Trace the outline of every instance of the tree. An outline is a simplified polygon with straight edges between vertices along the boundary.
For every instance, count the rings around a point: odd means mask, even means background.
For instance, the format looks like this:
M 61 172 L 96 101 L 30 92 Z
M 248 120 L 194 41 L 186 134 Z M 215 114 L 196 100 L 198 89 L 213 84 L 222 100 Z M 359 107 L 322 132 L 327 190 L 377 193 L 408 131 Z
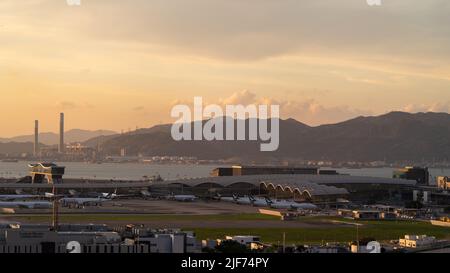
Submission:
M 406 208 L 419 209 L 423 208 L 423 204 L 421 202 L 417 201 L 410 201 L 412 202 L 407 202 L 405 205 Z
M 216 247 L 217 252 L 227 254 L 233 254 L 250 253 L 250 250 L 244 245 L 232 240 L 225 240 L 227 241 L 223 241 L 220 245 Z
M 450 206 L 448 206 L 444 208 L 444 212 L 446 213 L 450 213 Z

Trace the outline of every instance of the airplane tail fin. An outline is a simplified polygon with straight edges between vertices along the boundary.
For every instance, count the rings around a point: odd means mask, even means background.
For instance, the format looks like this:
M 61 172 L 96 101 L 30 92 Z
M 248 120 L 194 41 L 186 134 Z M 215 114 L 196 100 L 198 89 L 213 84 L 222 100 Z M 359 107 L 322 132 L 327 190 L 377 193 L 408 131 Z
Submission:
M 47 198 L 51 198 L 55 197 L 55 194 L 46 192 L 44 196 Z
M 78 194 L 78 192 L 74 190 L 69 190 L 69 194 L 72 196 L 77 196 Z
M 265 197 L 265 199 L 268 204 L 272 204 L 273 202 L 269 197 Z
M 235 194 L 233 194 L 233 199 L 236 201 L 239 199 L 237 195 Z
M 147 190 L 142 190 L 141 193 L 142 195 L 148 197 L 146 196 L 151 196 L 151 193 Z

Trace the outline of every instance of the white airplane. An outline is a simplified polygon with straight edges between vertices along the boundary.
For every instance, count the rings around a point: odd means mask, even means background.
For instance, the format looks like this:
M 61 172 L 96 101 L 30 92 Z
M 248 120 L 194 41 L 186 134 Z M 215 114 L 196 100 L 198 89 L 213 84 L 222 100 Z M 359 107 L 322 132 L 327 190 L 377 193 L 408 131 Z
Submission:
M 115 199 L 119 197 L 119 195 L 117 195 L 117 191 L 113 192 L 115 193 L 102 193 L 98 196 L 101 198 L 110 199 Z
M 269 206 L 265 198 L 260 198 L 258 197 L 256 198 L 252 196 L 249 196 L 250 200 L 251 198 L 252 204 L 253 206 L 260 207 L 265 207 Z
M 196 196 L 192 195 L 174 195 L 173 193 L 167 197 L 167 199 L 172 200 L 178 201 L 181 202 L 192 202 L 196 200 L 197 198 Z
M 18 194 L 14 194 L 16 195 L 0 195 L 0 200 L 3 201 L 11 201 L 18 200 L 33 199 L 41 197 L 42 196 L 36 195 Z
M 318 208 L 319 207 L 311 203 L 296 203 L 295 207 L 299 210 L 317 210 Z
M 68 191 L 71 197 L 72 196 L 78 196 L 81 194 L 75 190 L 70 190 Z
M 151 198 L 153 197 L 152 193 L 147 190 L 142 190 L 140 193 L 141 195 L 144 199 Z
M 222 196 L 218 194 L 218 197 L 217 197 L 219 201 L 227 202 L 244 205 L 252 205 L 253 201 L 251 196 L 238 197 L 238 196 L 234 194 L 232 197 L 222 197 Z
M 252 205 L 252 200 L 250 196 L 246 196 L 242 197 L 232 196 L 234 197 L 236 201 L 234 201 L 238 204 L 245 205 Z
M 113 199 L 129 197 L 133 197 L 136 195 L 127 194 L 129 195 L 121 195 L 117 194 L 117 189 L 112 193 L 101 193 L 100 197 L 102 198 L 109 199 Z
M 268 205 L 272 208 L 281 209 L 304 210 L 314 210 L 318 208 L 316 205 L 309 203 L 299 203 L 292 201 L 282 200 L 278 200 L 274 201 L 269 198 L 265 198 Z
M 52 203 L 51 202 L 43 201 L 41 202 L 0 202 L 0 208 L 18 208 L 37 209 L 47 209 L 52 207 Z
M 234 203 L 236 203 L 237 198 L 234 194 L 232 197 L 223 197 L 219 194 L 217 193 L 216 197 L 214 198 L 220 201 Z
M 76 205 L 78 206 L 97 205 L 99 205 L 103 203 L 104 202 L 111 201 L 111 199 L 101 198 L 71 198 L 65 197 L 67 198 L 62 198 L 58 201 L 64 206 Z

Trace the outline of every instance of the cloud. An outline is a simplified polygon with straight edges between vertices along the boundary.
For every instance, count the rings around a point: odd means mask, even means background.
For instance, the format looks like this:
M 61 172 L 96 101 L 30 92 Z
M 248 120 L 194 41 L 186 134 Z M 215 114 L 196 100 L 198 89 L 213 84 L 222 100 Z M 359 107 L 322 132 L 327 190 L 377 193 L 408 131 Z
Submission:
M 133 108 L 133 111 L 141 111 L 145 110 L 145 107 L 143 106 L 137 106 Z
M 439 102 L 428 104 L 409 104 L 405 106 L 401 109 L 403 111 L 412 113 L 423 112 L 441 112 L 450 113 L 450 101 L 446 102 Z
M 424 1 L 398 0 L 393 3 L 386 3 L 378 9 L 371 8 L 362 0 L 347 1 L 323 0 L 286 0 L 282 1 L 258 0 L 231 1 L 227 0 L 197 0 L 191 1 L 175 0 L 168 3 L 164 0 L 149 1 L 145 0 L 135 0 L 131 5 L 125 5 L 122 1 L 97 1 L 85 7 L 88 16 L 95 18 L 101 14 L 101 20 L 88 20 L 86 25 L 93 34 L 104 39 L 129 40 L 146 43 L 164 45 L 192 54 L 230 60 L 256 60 L 292 54 L 303 54 L 315 48 L 329 52 L 352 52 L 356 50 L 376 55 L 380 53 L 396 55 L 422 54 L 426 52 L 430 54 L 444 54 L 449 58 L 450 48 L 450 40 L 442 38 L 450 34 L 450 6 L 447 0 L 432 0 Z
M 82 108 L 93 108 L 94 106 L 86 102 L 78 103 L 71 101 L 61 101 L 56 103 L 56 107 L 65 110 L 77 109 Z
M 222 105 L 234 105 L 239 104 L 246 105 L 255 103 L 257 95 L 247 90 L 243 90 L 243 91 L 233 93 L 232 95 L 227 98 L 221 100 L 220 103 Z
M 59 108 L 66 109 L 73 109 L 78 107 L 76 103 L 75 102 L 67 101 L 60 101 L 62 102 L 57 102 L 56 106 Z
M 220 105 L 229 104 L 238 104 L 247 105 L 252 104 L 261 105 L 259 104 L 268 105 L 279 105 L 281 118 L 293 118 L 313 126 L 318 125 L 339 122 L 363 115 L 372 115 L 373 112 L 359 109 L 355 109 L 345 105 L 333 106 L 326 106 L 313 99 L 297 100 L 283 100 L 265 97 L 259 97 L 254 93 L 245 89 L 244 91 L 234 93 L 230 97 L 220 100 Z
M 306 55 L 315 50 L 331 53 L 343 52 L 352 53 L 358 52 L 373 55 L 386 54 L 394 56 L 433 56 L 450 58 L 450 4 L 448 0 L 405 0 L 387 1 L 380 7 L 374 8 L 367 5 L 365 0 L 340 1 L 332 0 L 285 0 L 281 1 L 265 0 L 243 0 L 239 1 L 221 0 L 170 0 L 133 0 L 128 3 L 120 0 L 96 1 L 85 1 L 81 7 L 76 9 L 66 6 L 65 1 L 45 0 L 31 0 L 27 1 L 1 0 L 0 12 L 10 13 L 26 22 L 48 27 L 52 31 L 57 24 L 72 35 L 84 35 L 99 40 L 123 42 L 124 41 L 170 48 L 175 52 L 229 60 L 251 61 L 286 55 Z

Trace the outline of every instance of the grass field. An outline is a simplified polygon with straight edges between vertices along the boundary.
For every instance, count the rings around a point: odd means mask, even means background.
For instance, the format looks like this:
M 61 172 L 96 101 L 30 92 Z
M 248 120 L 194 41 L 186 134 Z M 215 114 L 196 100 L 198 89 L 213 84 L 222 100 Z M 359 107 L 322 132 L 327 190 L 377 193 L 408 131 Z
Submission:
M 282 241 L 283 233 L 286 233 L 286 240 L 290 245 L 291 243 L 302 244 L 328 242 L 349 242 L 357 239 L 357 230 L 360 238 L 369 237 L 381 241 L 398 239 L 406 234 L 424 234 L 441 238 L 450 238 L 450 229 L 442 227 L 434 226 L 427 222 L 409 221 L 358 221 L 333 217 L 303 217 L 297 220 L 301 222 L 320 225 L 321 228 L 239 228 L 240 221 L 262 221 L 261 223 L 268 221 L 281 221 L 276 217 L 258 214 L 237 214 L 203 215 L 112 215 L 105 214 L 101 215 L 91 214 L 73 214 L 61 216 L 60 221 L 65 223 L 92 222 L 100 223 L 103 222 L 113 222 L 119 224 L 137 223 L 148 221 L 177 221 L 198 222 L 201 227 L 201 222 L 214 221 L 236 221 L 236 228 L 197 228 L 189 229 L 195 231 L 199 239 L 208 239 L 223 238 L 227 235 L 256 235 L 261 236 L 263 242 L 272 243 L 276 243 Z M 34 215 L 20 216 L 16 215 L 11 218 L 20 222 L 37 223 L 50 222 L 50 217 L 46 215 Z M 333 224 L 333 221 L 338 221 L 349 225 Z M 357 229 L 355 224 L 359 225 Z
M 168 215 L 152 214 L 118 214 L 120 215 L 112 214 L 68 214 L 60 216 L 60 221 L 66 223 L 88 222 L 91 221 L 99 222 L 103 221 L 108 222 L 113 222 L 113 221 L 129 223 L 135 223 L 147 221 L 169 221 L 173 220 L 180 221 L 257 221 L 255 220 L 264 221 L 278 220 L 280 218 L 277 217 L 259 214 L 227 214 L 205 215 L 180 215 L 172 214 Z M 29 215 L 25 216 L 12 216 L 16 220 L 31 223 L 35 223 L 49 221 L 51 216 L 45 215 Z
M 373 238 L 379 241 L 385 241 L 397 239 L 407 234 L 424 234 L 442 239 L 445 238 L 450 238 L 450 229 L 441 227 L 433 226 L 431 224 L 423 222 L 393 222 L 376 221 L 372 222 L 357 222 L 364 225 L 358 227 L 358 231 L 356 226 L 349 227 L 331 226 L 328 228 L 287 228 L 253 229 L 206 229 L 200 228 L 193 230 L 196 232 L 199 239 L 218 238 L 222 238 L 227 235 L 260 235 L 263 242 L 272 243 L 278 243 L 282 241 L 283 233 L 286 233 L 286 242 L 290 244 L 305 244 L 331 242 L 350 242 L 356 240 L 358 232 L 360 239 L 367 237 Z

